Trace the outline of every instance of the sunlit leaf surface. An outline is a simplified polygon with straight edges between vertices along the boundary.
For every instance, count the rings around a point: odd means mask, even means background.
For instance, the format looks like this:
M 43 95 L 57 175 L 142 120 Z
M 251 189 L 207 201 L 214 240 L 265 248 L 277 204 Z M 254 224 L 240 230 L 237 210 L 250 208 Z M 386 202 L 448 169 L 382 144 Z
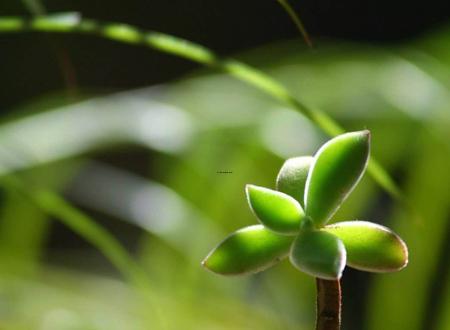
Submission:
M 304 212 L 299 203 L 292 197 L 286 194 L 262 187 L 247 184 L 246 189 L 247 198 L 250 206 L 260 222 L 270 229 L 280 233 L 290 234 L 294 234 L 299 231 L 301 222 L 304 217 Z
M 370 134 L 369 131 L 360 131 L 341 135 L 329 141 L 320 148 L 314 158 L 306 184 L 305 197 L 305 213 L 310 216 L 317 225 L 323 225 L 330 219 L 354 188 L 360 179 L 367 165 L 369 153 Z
M 304 196 L 305 186 L 309 170 L 311 165 L 313 161 L 313 157 L 305 156 L 293 158 L 286 160 L 279 172 L 276 181 L 277 189 L 295 198 L 304 208 Z
M 293 243 L 290 255 L 290 259 L 294 266 L 300 270 L 310 275 L 324 279 L 331 280 L 339 279 L 342 275 L 346 261 L 346 253 L 344 245 L 340 239 L 330 233 L 318 231 L 300 233 Z
M 397 271 L 405 267 L 408 262 L 408 251 L 406 245 L 400 237 L 388 228 L 370 222 L 362 221 L 349 221 L 347 222 L 341 222 L 331 225 L 325 227 L 324 230 L 335 235 L 341 239 L 345 246 L 347 253 L 347 264 L 352 267 L 357 269 L 374 272 L 388 272 Z
M 271 266 L 287 256 L 293 239 L 292 237 L 276 234 L 265 228 L 261 225 L 255 225 L 238 230 L 229 236 L 214 249 L 205 259 L 202 263 L 206 268 L 216 273 L 226 275 L 230 275 L 248 273 L 255 273 L 263 270 Z

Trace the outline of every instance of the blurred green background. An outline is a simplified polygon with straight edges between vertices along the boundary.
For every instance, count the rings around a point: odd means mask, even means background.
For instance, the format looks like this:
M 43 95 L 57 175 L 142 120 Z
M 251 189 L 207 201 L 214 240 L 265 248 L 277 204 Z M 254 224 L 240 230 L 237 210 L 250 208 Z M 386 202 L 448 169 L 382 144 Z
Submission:
M 273 188 L 276 175 L 285 158 L 313 154 L 328 137 L 304 117 L 255 88 L 215 70 L 202 68 L 185 60 L 137 46 L 126 45 L 91 36 L 68 34 L 19 33 L 0 35 L 0 170 L 3 178 L 13 174 L 25 187 L 19 193 L 12 185 L 2 184 L 0 194 L 0 329 L 78 330 L 131 329 L 312 329 L 314 325 L 315 281 L 284 262 L 266 272 L 252 276 L 223 278 L 201 269 L 200 262 L 210 249 L 229 232 L 256 222 L 245 201 L 244 187 L 247 182 Z M 274 0 L 254 2 L 168 1 L 5 1 L 0 3 L 0 15 L 32 16 L 40 13 L 76 10 L 91 18 L 118 21 L 185 37 L 256 67 L 283 83 L 298 99 L 329 114 L 348 130 L 370 129 L 373 135 L 372 152 L 400 186 L 411 208 L 407 208 L 382 190 L 367 174 L 333 221 L 360 219 L 387 225 L 397 231 L 410 247 L 410 266 L 398 273 L 377 275 L 346 269 L 343 278 L 344 300 L 343 329 L 392 330 L 450 330 L 449 230 L 450 210 L 450 27 L 446 25 L 449 13 L 438 6 L 412 7 L 412 12 L 385 8 L 387 1 L 358 6 L 355 1 L 294 3 L 300 11 L 316 45 L 314 49 L 307 49 L 287 16 Z M 118 270 L 86 234 L 75 233 L 33 201 L 33 196 L 40 188 L 56 192 L 114 236 L 137 262 Z M 144 277 L 136 281 L 121 274 L 127 268 L 141 267 Z

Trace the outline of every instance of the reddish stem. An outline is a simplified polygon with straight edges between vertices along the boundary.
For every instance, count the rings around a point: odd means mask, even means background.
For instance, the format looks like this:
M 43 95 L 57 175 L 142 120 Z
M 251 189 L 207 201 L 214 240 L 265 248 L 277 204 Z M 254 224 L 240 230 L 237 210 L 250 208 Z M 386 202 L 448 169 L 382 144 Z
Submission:
M 316 278 L 317 294 L 317 303 L 316 326 L 316 330 L 339 330 L 341 322 L 341 289 L 339 280 L 325 280 Z

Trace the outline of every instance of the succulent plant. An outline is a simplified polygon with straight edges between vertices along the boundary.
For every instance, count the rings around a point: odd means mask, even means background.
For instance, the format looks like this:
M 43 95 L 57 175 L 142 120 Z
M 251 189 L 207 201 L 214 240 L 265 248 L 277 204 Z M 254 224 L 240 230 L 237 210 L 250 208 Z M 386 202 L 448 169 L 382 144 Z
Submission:
M 313 157 L 296 157 L 287 160 L 281 168 L 276 181 L 277 190 L 251 185 L 246 186 L 247 199 L 251 209 L 261 224 L 243 228 L 231 234 L 209 253 L 201 264 L 214 273 L 229 275 L 255 273 L 266 269 L 288 256 L 293 265 L 301 271 L 313 276 L 320 281 L 339 281 L 346 265 L 356 269 L 373 272 L 391 272 L 400 270 L 408 264 L 408 251 L 406 245 L 398 235 L 388 228 L 377 224 L 365 221 L 348 221 L 327 225 L 328 222 L 353 190 L 363 175 L 367 166 L 370 150 L 370 131 L 364 130 L 340 135 L 330 140 L 321 147 Z

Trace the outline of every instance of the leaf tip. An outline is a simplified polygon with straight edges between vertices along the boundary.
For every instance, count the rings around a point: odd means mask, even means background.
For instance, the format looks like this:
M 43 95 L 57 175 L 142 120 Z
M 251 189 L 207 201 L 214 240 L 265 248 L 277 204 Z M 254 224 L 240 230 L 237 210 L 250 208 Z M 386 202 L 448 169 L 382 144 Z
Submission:
M 252 191 L 250 190 L 254 190 L 256 187 L 255 185 L 251 184 L 246 184 L 245 187 L 245 191 L 247 195 Z
M 361 133 L 363 135 L 370 138 L 371 134 L 370 130 L 366 129 L 364 130 L 362 130 Z
M 324 230 L 338 236 L 344 243 L 348 256 L 348 260 L 347 265 L 353 268 L 365 271 L 379 273 L 383 273 L 399 271 L 407 266 L 408 262 L 408 249 L 406 243 L 402 240 L 400 236 L 388 228 L 371 222 L 363 221 L 345 221 L 330 225 L 325 227 Z
M 408 265 L 409 261 L 409 251 L 406 243 L 397 235 L 403 255 L 403 262 L 397 269 L 397 271 L 399 271 L 406 267 Z

